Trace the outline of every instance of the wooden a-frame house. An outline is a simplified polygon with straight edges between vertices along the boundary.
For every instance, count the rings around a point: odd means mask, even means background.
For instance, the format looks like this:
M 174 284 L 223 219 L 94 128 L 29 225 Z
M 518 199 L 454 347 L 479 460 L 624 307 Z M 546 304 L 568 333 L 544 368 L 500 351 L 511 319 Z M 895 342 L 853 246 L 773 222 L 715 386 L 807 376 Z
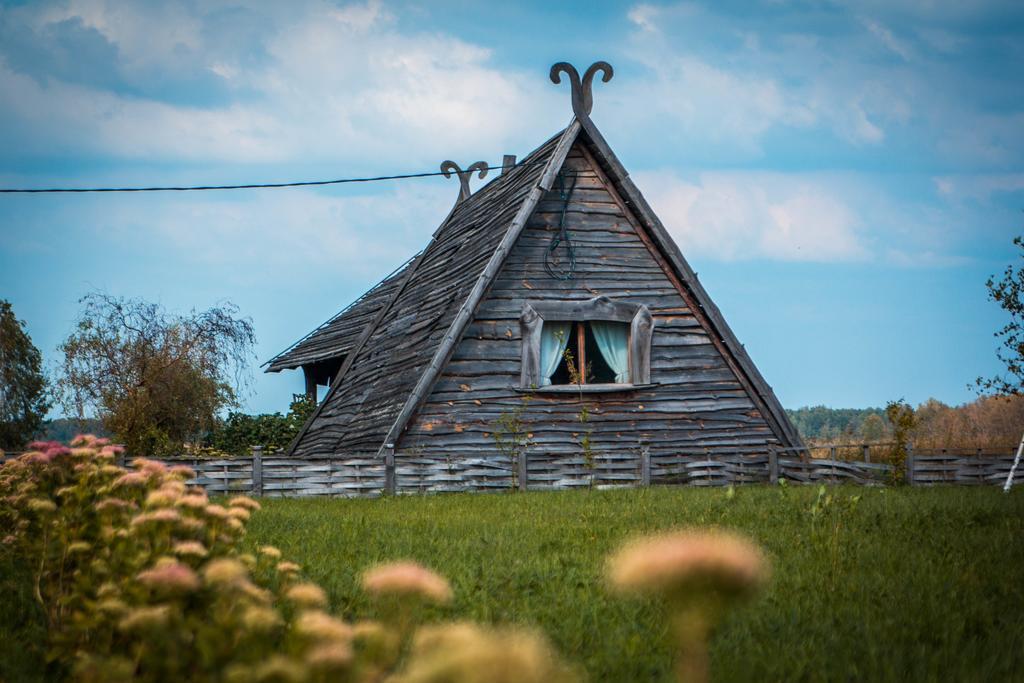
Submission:
M 581 78 L 565 63 L 552 67 L 553 82 L 564 72 L 571 80 L 574 116 L 569 125 L 518 163 L 507 157 L 501 175 L 470 195 L 467 178 L 480 164 L 458 173 L 463 184 L 460 199 L 425 249 L 344 310 L 268 363 L 268 373 L 302 367 L 309 392 L 329 383 L 328 392 L 289 449 L 289 456 L 341 460 L 350 475 L 331 479 L 340 494 L 509 487 L 526 473 L 532 487 L 630 481 L 643 456 L 650 477 L 684 481 L 687 464 L 724 458 L 761 459 L 774 447 L 799 447 L 801 440 L 776 398 L 665 229 L 590 118 L 592 79 L 600 71 L 609 81 L 612 67 L 599 61 Z

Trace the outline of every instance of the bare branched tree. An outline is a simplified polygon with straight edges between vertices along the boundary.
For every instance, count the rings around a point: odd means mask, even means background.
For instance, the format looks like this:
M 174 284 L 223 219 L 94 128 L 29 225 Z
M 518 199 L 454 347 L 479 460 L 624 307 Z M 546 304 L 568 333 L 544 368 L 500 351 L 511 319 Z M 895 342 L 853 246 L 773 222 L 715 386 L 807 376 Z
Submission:
M 65 409 L 82 417 L 89 412 L 101 418 L 106 426 L 133 454 L 164 453 L 179 449 L 185 442 L 195 440 L 212 427 L 220 410 L 238 405 L 238 395 L 250 382 L 249 366 L 255 341 L 251 320 L 238 317 L 238 308 L 230 303 L 182 316 L 168 313 L 162 306 L 136 299 L 119 298 L 92 292 L 79 301 L 84 305 L 75 331 L 59 347 L 64 356 L 57 390 Z

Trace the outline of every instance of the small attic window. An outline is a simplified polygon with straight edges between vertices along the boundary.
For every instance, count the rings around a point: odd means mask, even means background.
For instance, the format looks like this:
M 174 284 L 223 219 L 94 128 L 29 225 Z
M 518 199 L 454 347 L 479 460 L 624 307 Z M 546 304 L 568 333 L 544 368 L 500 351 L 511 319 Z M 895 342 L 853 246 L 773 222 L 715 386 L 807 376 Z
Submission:
M 613 302 L 604 296 L 586 301 L 541 301 L 525 303 L 521 318 L 522 336 L 522 356 L 521 389 L 544 391 L 577 390 L 604 391 L 623 390 L 650 383 L 650 351 L 653 320 L 646 306 L 625 302 Z
M 575 322 L 555 321 L 546 322 L 542 325 L 540 359 L 540 377 L 542 386 L 574 384 L 630 384 L 629 351 L 629 324 L 624 322 L 595 320 Z

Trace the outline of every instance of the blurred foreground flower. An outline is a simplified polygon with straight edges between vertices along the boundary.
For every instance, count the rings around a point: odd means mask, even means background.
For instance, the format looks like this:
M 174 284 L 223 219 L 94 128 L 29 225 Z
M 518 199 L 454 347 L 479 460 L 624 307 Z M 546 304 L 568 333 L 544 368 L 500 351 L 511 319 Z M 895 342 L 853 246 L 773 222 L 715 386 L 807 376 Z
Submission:
M 362 583 L 366 591 L 377 596 L 416 597 L 438 604 L 445 604 L 451 600 L 452 594 L 450 586 L 446 580 L 433 572 L 414 562 L 405 561 L 381 565 L 366 572 L 363 576 Z
M 317 585 L 297 582 L 299 566 L 283 559 L 279 550 L 265 547 L 259 557 L 239 550 L 238 541 L 259 503 L 246 496 L 234 496 L 226 506 L 211 502 L 203 489 L 188 486 L 194 471 L 138 457 L 127 470 L 112 463 L 117 448 L 87 435 L 76 439 L 73 450 L 54 443 L 37 444 L 37 450 L 0 464 L 0 560 L 32 569 L 21 582 L 24 593 L 31 591 L 44 612 L 47 652 L 62 673 L 49 678 L 109 683 L 116 681 L 301 681 L 307 683 L 349 680 L 355 654 L 352 628 L 319 610 L 327 597 Z M 388 661 L 389 667 L 398 659 L 398 649 Z M 375 664 L 366 670 L 389 672 Z
M 288 588 L 285 592 L 285 597 L 294 604 L 304 607 L 324 607 L 327 603 L 327 596 L 323 589 L 317 585 L 312 583 L 298 583 Z
M 185 593 L 193 591 L 199 588 L 200 584 L 199 578 L 190 567 L 168 558 L 162 558 L 154 568 L 140 572 L 137 577 L 139 582 L 157 591 L 165 593 Z
M 653 595 L 665 601 L 671 613 L 680 648 L 677 672 L 680 681 L 699 682 L 708 680 L 708 638 L 729 607 L 753 595 L 767 582 L 769 571 L 767 560 L 757 545 L 741 536 L 724 532 L 680 531 L 640 539 L 629 543 L 611 558 L 608 564 L 608 574 L 612 587 L 621 593 Z
M 467 623 L 448 624 L 421 628 L 414 638 L 407 668 L 394 679 L 396 683 L 555 683 L 576 681 L 580 678 L 571 668 L 564 664 L 542 636 L 531 632 L 507 629 L 491 629 Z
M 238 560 L 231 558 L 218 558 L 207 563 L 203 570 L 203 575 L 207 583 L 213 585 L 226 585 L 237 584 L 247 579 L 248 575 L 246 567 Z

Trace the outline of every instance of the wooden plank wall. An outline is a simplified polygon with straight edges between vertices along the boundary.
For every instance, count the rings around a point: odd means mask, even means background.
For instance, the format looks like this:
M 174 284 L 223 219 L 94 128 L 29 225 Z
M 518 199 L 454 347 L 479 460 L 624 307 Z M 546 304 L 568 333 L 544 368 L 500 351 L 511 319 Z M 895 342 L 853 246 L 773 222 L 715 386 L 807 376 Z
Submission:
M 559 224 L 562 203 L 556 190 L 541 201 L 433 391 L 396 446 L 397 490 L 432 490 L 439 477 L 452 487 L 464 471 L 467 482 L 475 480 L 480 461 L 500 462 L 509 458 L 496 447 L 493 433 L 503 414 L 518 412 L 530 439 L 530 458 L 571 463 L 585 455 L 581 443 L 588 431 L 595 462 L 636 462 L 644 445 L 649 444 L 652 472 L 678 477 L 687 466 L 726 456 L 767 457 L 767 447 L 776 439 L 755 405 L 602 180 L 577 146 L 566 161 L 566 170 L 578 176 L 566 218 L 576 252 L 576 278 L 563 281 L 552 278 L 544 268 L 544 255 Z M 584 300 L 598 296 L 647 305 L 655 318 L 650 375 L 657 387 L 611 394 L 525 395 L 516 391 L 520 373 L 521 343 L 519 319 L 525 300 Z M 587 479 L 588 475 L 565 474 L 565 482 Z M 616 480 L 610 474 L 596 477 L 603 486 Z M 443 465 L 451 471 L 442 477 L 435 471 Z M 579 417 L 585 405 L 589 417 L 585 423 Z M 458 464 L 462 459 L 472 459 L 475 464 Z

